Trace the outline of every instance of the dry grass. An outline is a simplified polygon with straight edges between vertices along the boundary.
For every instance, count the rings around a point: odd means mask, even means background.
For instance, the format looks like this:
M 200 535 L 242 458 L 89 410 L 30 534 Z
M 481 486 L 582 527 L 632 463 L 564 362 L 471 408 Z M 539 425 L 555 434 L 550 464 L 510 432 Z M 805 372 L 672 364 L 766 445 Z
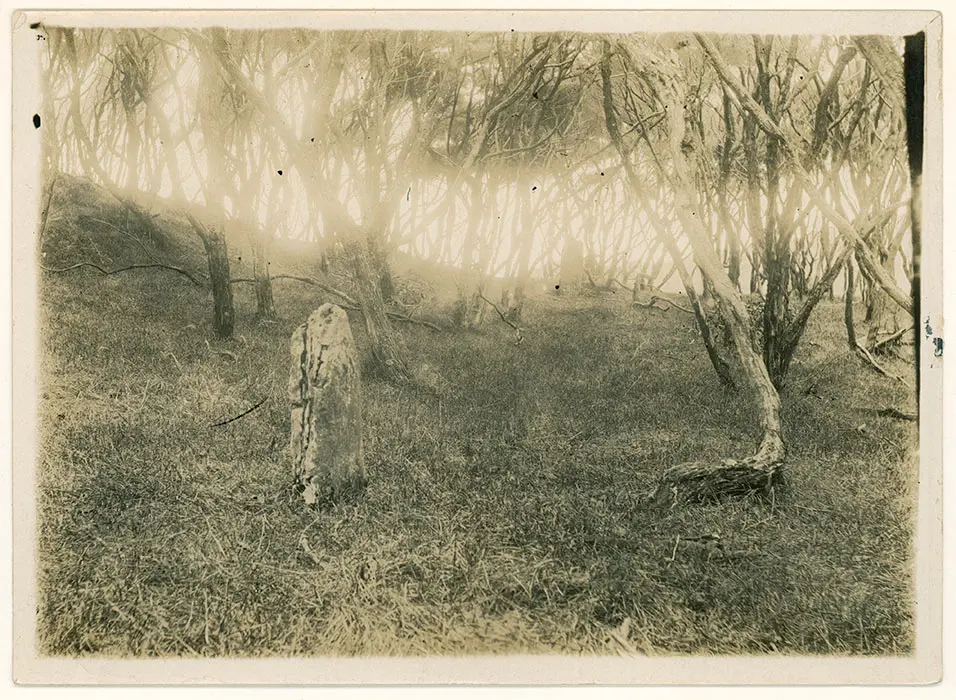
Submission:
M 311 512 L 290 495 L 291 473 L 281 454 L 290 429 L 285 389 L 289 334 L 323 299 L 308 288 L 275 285 L 282 322 L 255 326 L 252 297 L 240 289 L 237 339 L 211 346 L 235 353 L 237 360 L 209 351 L 209 301 L 185 280 L 152 273 L 105 277 L 84 271 L 43 277 L 43 372 L 39 465 L 39 634 L 42 652 L 55 655 L 344 655 L 557 652 L 563 653 L 904 654 L 913 651 L 911 562 L 916 472 L 908 456 L 916 428 L 863 410 L 889 406 L 912 410 L 913 397 L 900 385 L 863 368 L 845 347 L 839 306 L 824 306 L 811 324 L 783 397 L 790 450 L 786 488 L 771 502 L 748 500 L 651 511 L 642 502 L 666 466 L 704 456 L 745 454 L 755 439 L 751 410 L 719 387 L 688 316 L 629 307 L 623 298 L 538 298 L 527 311 L 525 342 L 515 347 L 511 329 L 491 319 L 478 334 L 403 326 L 412 354 L 438 369 L 445 381 L 437 394 L 367 380 L 364 391 L 369 488 L 362 499 L 323 513 Z M 210 427 L 265 398 L 263 406 L 228 426 Z

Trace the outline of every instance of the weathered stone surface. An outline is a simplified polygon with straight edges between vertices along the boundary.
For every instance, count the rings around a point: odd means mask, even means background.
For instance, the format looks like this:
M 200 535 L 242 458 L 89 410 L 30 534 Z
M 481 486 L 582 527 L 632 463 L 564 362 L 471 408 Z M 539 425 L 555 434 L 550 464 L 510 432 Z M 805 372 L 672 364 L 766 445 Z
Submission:
M 334 304 L 325 304 L 310 315 L 309 319 L 293 333 L 291 341 L 292 364 L 289 385 L 289 395 L 292 403 L 290 452 L 296 480 L 308 505 L 322 504 L 361 490 L 365 483 L 362 437 L 362 417 L 358 357 L 346 313 Z

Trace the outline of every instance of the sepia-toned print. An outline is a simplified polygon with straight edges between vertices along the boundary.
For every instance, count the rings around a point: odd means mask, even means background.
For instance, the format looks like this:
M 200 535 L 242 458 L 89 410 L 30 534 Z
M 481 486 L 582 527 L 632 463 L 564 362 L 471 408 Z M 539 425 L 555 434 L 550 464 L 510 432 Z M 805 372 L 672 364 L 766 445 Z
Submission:
M 880 32 L 817 22 L 812 31 L 702 28 L 643 24 L 637 15 L 513 26 L 501 15 L 452 27 L 424 16 L 380 21 L 189 18 L 23 14 L 14 33 L 33 51 L 32 84 L 13 101 L 23 199 L 13 237 L 30 353 L 19 355 L 25 427 L 18 442 L 18 620 L 25 681 L 136 682 L 109 663 L 158 659 L 192 664 L 190 675 L 230 659 L 254 657 L 224 682 L 548 681 L 605 680 L 677 682 L 720 680 L 718 656 L 742 663 L 728 680 L 747 682 L 747 660 L 833 664 L 874 660 L 875 674 L 858 669 L 856 682 L 928 682 L 938 675 L 938 539 L 922 522 L 938 514 L 940 323 L 937 125 L 938 36 L 901 13 Z M 334 669 L 367 658 L 458 661 L 462 669 L 373 676 Z M 553 676 L 512 665 L 504 677 L 494 665 L 517 656 L 556 664 Z M 195 679 L 175 664 L 150 682 Z M 305 677 L 282 663 L 322 657 Z M 676 664 L 704 658 L 698 677 Z

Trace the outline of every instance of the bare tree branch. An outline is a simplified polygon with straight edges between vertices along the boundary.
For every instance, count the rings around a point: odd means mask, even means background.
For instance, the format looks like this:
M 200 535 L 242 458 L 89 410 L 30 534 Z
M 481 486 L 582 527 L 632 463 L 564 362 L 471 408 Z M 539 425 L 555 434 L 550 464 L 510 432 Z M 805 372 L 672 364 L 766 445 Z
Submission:
M 198 288 L 205 289 L 206 285 L 205 281 L 202 281 L 189 272 L 181 268 L 170 265 L 157 263 L 151 264 L 137 264 L 124 267 L 113 270 L 107 270 L 91 262 L 82 262 L 63 268 L 54 268 L 41 265 L 44 270 L 54 273 L 63 273 L 85 267 L 90 267 L 105 275 L 111 275 L 131 270 L 140 269 L 163 269 L 173 271 L 184 276 Z

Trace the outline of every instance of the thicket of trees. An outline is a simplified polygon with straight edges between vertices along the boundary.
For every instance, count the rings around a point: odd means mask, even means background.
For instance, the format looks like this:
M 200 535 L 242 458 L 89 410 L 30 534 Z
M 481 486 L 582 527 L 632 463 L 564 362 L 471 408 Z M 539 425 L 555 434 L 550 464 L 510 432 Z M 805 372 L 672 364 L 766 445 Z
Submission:
M 690 302 L 720 381 L 744 393 L 760 409 L 762 438 L 754 456 L 729 464 L 713 460 L 675 468 L 667 479 L 686 491 L 751 489 L 774 479 L 785 456 L 779 394 L 813 308 L 839 288 L 852 300 L 857 280 L 873 323 L 863 344 L 857 341 L 848 315 L 851 347 L 868 355 L 901 329 L 893 326 L 896 306 L 912 312 L 912 272 L 902 42 L 886 37 L 774 37 L 678 35 L 475 34 L 154 29 L 48 29 L 45 168 L 80 174 L 111 189 L 145 231 L 154 224 L 137 193 L 169 198 L 183 210 L 206 252 L 217 334 L 228 338 L 235 324 L 228 247 L 242 245 L 251 249 L 258 313 L 266 321 L 277 316 L 267 249 L 276 236 L 321 241 L 347 261 L 355 301 L 363 310 L 372 356 L 382 371 L 400 381 L 414 375 L 413 365 L 388 316 L 395 285 L 388 260 L 398 250 L 459 268 L 459 324 L 470 329 L 482 324 L 492 278 L 503 287 L 499 309 L 517 326 L 532 278 L 643 292 L 679 279 Z

